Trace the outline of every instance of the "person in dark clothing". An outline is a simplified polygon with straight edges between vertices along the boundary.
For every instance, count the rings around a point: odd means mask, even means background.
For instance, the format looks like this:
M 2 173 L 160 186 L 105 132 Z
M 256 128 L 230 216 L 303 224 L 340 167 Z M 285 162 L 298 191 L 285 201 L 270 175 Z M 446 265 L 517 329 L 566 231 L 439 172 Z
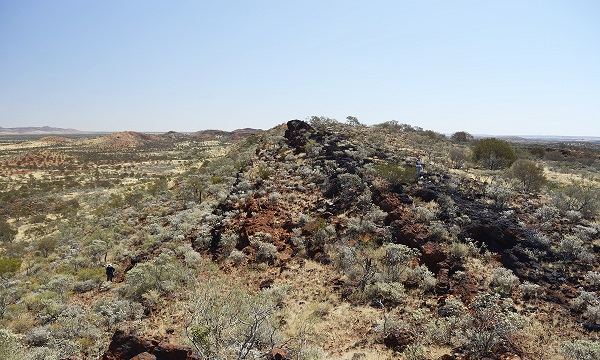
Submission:
M 109 263 L 106 267 L 106 271 L 107 281 L 108 281 L 112 282 L 114 277 L 115 268 L 110 264 Z
M 418 180 L 421 176 L 422 171 L 423 167 L 421 162 L 420 159 L 416 161 L 417 176 Z

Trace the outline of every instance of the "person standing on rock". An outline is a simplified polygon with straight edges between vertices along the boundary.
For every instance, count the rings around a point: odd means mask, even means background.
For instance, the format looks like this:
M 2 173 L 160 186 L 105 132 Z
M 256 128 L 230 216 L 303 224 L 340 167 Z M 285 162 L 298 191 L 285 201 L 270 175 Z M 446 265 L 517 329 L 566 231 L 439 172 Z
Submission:
M 108 264 L 106 267 L 106 272 L 107 280 L 108 282 L 112 282 L 114 277 L 115 269 L 111 264 Z
M 419 179 L 421 178 L 421 174 L 423 167 L 421 162 L 419 158 L 416 162 L 417 175 L 417 179 Z

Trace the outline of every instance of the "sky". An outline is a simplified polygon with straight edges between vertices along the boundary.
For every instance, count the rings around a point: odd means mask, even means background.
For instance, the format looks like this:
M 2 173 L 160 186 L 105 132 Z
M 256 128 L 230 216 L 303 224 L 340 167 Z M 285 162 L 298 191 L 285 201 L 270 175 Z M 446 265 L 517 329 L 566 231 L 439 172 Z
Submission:
M 447 134 L 462 130 L 472 134 L 600 136 L 600 1 L 510 0 L 495 1 L 429 0 L 416 1 L 242 0 L 187 1 L 119 0 L 88 1 L 74 0 L 0 0 L 0 127 L 47 126 L 93 131 L 190 132 L 207 129 L 270 128 L 291 120 L 323 115 L 344 122 L 347 116 L 356 116 L 361 123 L 370 125 L 392 120 Z

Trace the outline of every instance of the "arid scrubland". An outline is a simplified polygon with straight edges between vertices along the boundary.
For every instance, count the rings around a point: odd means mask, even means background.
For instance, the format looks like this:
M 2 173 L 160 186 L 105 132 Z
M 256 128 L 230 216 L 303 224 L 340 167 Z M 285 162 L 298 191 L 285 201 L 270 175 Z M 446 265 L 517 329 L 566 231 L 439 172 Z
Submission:
M 109 347 L 113 334 L 124 333 L 189 347 L 188 353 L 207 359 L 287 358 L 292 359 L 600 359 L 600 226 L 597 221 L 600 207 L 600 151 L 598 143 L 556 144 L 493 139 L 477 140 L 459 129 L 451 137 L 392 121 L 367 127 L 351 116 L 343 123 L 323 117 L 313 117 L 306 122 L 292 121 L 267 131 L 214 132 L 150 135 L 131 132 L 92 137 L 0 138 L 0 359 L 129 359 L 117 345 Z M 115 282 L 107 282 L 104 270 L 108 262 L 116 268 Z M 419 180 L 415 162 L 420 159 L 425 167 Z

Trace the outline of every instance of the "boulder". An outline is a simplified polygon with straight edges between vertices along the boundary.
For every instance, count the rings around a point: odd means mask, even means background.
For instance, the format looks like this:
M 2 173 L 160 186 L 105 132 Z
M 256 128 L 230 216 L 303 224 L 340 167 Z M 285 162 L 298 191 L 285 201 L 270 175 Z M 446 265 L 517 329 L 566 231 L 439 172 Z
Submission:
M 414 336 L 407 330 L 399 330 L 390 332 L 384 339 L 385 346 L 396 351 L 403 351 L 408 345 L 412 344 L 415 340 Z
M 202 358 L 194 354 L 191 348 L 176 345 L 156 339 L 143 337 L 138 336 L 134 331 L 117 330 L 113 335 L 108 349 L 102 356 L 101 360 L 195 360 L 199 360 Z
M 130 359 L 131 360 L 157 360 L 156 356 L 147 352 L 143 352 L 143 353 L 137 355 Z
M 290 145 L 296 149 L 296 152 L 303 152 L 306 144 L 308 141 L 310 135 L 316 131 L 309 124 L 303 121 L 299 120 L 292 120 L 287 122 L 287 129 L 285 132 L 284 136 L 288 141 Z
M 450 291 L 449 270 L 444 268 L 439 271 L 435 287 L 435 293 L 438 295 L 444 295 L 449 293 Z
M 179 346 L 177 345 L 165 342 L 160 342 L 155 348 L 153 353 L 156 357 L 157 360 L 184 360 L 199 359 L 198 356 L 193 355 L 191 348 Z
M 290 360 L 293 358 L 292 357 L 288 350 L 276 347 L 271 350 L 267 355 L 267 359 L 270 360 Z
M 421 261 L 427 266 L 429 270 L 435 273 L 439 271 L 441 267 L 440 263 L 444 262 L 447 258 L 447 256 L 440 245 L 436 243 L 429 241 L 422 246 L 422 250 Z

